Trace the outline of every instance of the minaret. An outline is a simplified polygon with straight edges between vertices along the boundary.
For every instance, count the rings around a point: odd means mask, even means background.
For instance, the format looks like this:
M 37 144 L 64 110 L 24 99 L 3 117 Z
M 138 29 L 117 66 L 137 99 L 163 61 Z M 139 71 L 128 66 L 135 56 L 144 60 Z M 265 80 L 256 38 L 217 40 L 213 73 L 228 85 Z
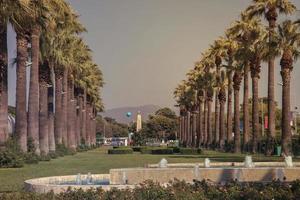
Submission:
M 136 132 L 139 132 L 142 128 L 142 118 L 141 113 L 142 112 L 138 111 L 136 123 Z

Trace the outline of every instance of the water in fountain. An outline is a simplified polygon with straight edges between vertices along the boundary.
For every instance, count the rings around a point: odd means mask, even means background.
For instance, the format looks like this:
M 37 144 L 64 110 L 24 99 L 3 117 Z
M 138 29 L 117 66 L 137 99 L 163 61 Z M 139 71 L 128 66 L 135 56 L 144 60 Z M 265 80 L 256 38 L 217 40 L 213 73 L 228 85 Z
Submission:
M 194 172 L 196 180 L 197 179 L 199 179 L 199 164 L 196 164 L 194 168 Z
M 128 180 L 126 174 L 126 172 L 123 172 L 122 179 L 123 184 L 126 185 L 128 184 Z
M 293 163 L 292 158 L 291 156 L 285 156 L 285 166 L 288 167 L 293 167 Z
M 81 175 L 79 172 L 76 177 L 76 183 L 77 185 L 81 185 L 82 184 Z
M 210 168 L 210 159 L 209 158 L 205 158 L 204 163 L 204 167 L 206 168 Z
M 253 164 L 252 156 L 249 156 L 249 155 L 245 157 L 244 166 L 244 167 L 248 168 L 252 168 L 255 167 L 254 162 Z
M 93 184 L 92 183 L 92 176 L 90 172 L 87 174 L 86 181 L 86 183 L 89 185 Z
M 168 161 L 164 158 L 162 159 L 161 160 L 158 165 L 159 165 L 159 168 L 167 168 Z

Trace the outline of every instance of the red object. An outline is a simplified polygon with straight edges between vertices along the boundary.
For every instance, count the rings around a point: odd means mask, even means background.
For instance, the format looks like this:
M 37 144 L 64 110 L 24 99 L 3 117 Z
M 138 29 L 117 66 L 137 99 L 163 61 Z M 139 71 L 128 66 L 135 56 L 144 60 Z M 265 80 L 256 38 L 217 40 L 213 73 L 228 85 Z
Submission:
M 264 128 L 267 129 L 268 129 L 268 116 L 265 116 L 264 119 Z

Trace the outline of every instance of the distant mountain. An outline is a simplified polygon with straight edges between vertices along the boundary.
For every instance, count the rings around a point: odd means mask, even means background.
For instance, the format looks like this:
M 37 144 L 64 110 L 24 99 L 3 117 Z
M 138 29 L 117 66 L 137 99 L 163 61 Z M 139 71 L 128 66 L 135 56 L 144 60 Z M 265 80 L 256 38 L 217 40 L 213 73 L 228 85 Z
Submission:
M 117 122 L 127 124 L 131 122 L 136 121 L 136 116 L 139 110 L 141 112 L 142 118 L 143 121 L 147 119 L 149 115 L 155 113 L 160 107 L 156 105 L 143 105 L 145 106 L 131 107 L 124 107 L 111 109 L 107 110 L 103 113 L 100 114 L 104 117 L 110 117 L 116 119 Z M 132 114 L 132 116 L 131 117 L 127 117 L 126 114 L 127 112 L 131 112 Z

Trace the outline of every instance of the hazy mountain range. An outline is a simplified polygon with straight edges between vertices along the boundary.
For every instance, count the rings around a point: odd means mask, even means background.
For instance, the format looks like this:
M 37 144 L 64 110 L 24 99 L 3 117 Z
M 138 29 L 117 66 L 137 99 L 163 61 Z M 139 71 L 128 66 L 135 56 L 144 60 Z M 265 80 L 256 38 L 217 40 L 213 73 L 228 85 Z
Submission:
M 99 113 L 104 117 L 110 117 L 116 119 L 118 122 L 127 124 L 131 122 L 136 121 L 136 116 L 139 111 L 141 112 L 143 122 L 146 118 L 147 120 L 149 115 L 155 113 L 160 107 L 156 105 L 142 105 L 144 106 L 132 107 L 123 107 L 106 110 L 104 113 Z M 129 111 L 130 112 L 132 113 L 131 117 L 127 117 L 126 115 Z

